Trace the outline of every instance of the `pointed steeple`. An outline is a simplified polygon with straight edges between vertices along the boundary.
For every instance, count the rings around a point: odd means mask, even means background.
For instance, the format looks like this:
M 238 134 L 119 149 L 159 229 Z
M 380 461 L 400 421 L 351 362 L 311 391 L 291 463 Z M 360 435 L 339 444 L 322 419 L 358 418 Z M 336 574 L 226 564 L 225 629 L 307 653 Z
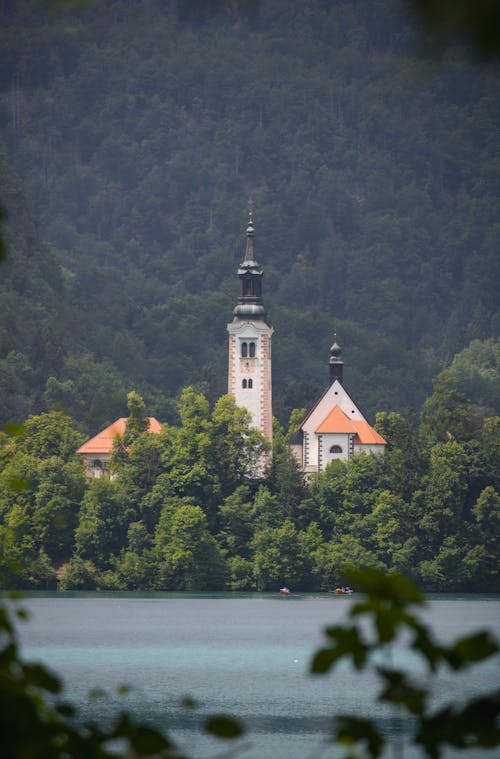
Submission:
M 250 209 L 246 233 L 246 247 L 244 259 L 240 264 L 238 270 L 238 274 L 240 281 L 240 294 L 238 299 L 238 303 L 233 312 L 234 316 L 241 319 L 250 320 L 265 320 L 266 314 L 262 298 L 262 287 L 263 267 L 255 260 L 254 245 L 255 230 L 254 228 L 253 213 Z
M 249 218 L 246 232 L 247 238 L 245 255 L 243 264 L 250 265 L 256 263 L 254 259 L 254 235 L 255 233 L 253 219 L 253 213 L 251 209 L 249 211 Z
M 238 268 L 240 287 L 238 302 L 233 312 L 233 321 L 226 326 L 229 334 L 228 359 L 228 393 L 234 397 L 237 406 L 247 409 L 251 417 L 253 427 L 261 431 L 268 441 L 272 444 L 273 427 L 272 404 L 272 365 L 271 348 L 273 328 L 266 318 L 266 313 L 262 299 L 262 285 L 263 269 L 256 259 L 254 250 L 255 234 L 253 214 L 250 209 L 246 232 L 246 243 L 245 254 Z M 270 454 L 264 454 L 256 464 L 255 472 L 260 478 L 270 463 Z
M 330 348 L 329 369 L 329 376 L 330 386 L 337 379 L 342 385 L 343 377 L 343 368 L 344 362 L 341 358 L 341 349 L 337 342 L 336 333 L 334 333 L 334 342 Z

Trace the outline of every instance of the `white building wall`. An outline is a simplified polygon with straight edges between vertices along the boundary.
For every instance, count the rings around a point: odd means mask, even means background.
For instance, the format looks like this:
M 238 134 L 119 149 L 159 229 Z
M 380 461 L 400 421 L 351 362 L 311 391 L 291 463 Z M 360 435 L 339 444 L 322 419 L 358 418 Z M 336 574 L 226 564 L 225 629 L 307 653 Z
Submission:
M 351 447 L 351 436 L 348 434 L 342 434 L 325 434 L 321 435 L 323 447 L 322 465 L 321 469 L 323 469 L 333 460 L 338 460 L 347 461 L 349 458 Z M 329 451 L 333 446 L 337 446 L 342 449 L 341 453 L 333 453 Z
M 249 322 L 236 319 L 228 325 L 229 339 L 229 354 L 228 393 L 233 395 L 238 406 L 246 408 L 252 416 L 252 424 L 264 434 L 270 443 L 272 440 L 272 395 L 271 342 L 273 328 L 262 321 Z M 246 343 L 246 356 L 242 350 L 242 345 Z M 254 344 L 254 351 L 250 348 Z

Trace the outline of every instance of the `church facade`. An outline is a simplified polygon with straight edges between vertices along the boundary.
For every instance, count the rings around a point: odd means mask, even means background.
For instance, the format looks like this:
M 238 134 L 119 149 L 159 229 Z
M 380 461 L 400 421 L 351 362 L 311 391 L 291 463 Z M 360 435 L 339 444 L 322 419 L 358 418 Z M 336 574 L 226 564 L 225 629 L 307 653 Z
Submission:
M 330 350 L 329 369 L 329 384 L 327 388 L 307 415 L 299 430 L 293 437 L 290 446 L 302 470 L 307 475 L 323 471 L 330 462 L 337 459 L 347 461 L 355 454 L 359 452 L 378 454 L 384 454 L 386 442 L 366 420 L 361 412 L 343 387 L 343 362 L 339 345 L 335 341 Z
M 244 257 L 238 268 L 240 287 L 238 302 L 233 311 L 233 320 L 227 327 L 229 339 L 228 393 L 234 396 L 237 405 L 248 410 L 252 418 L 252 425 L 261 431 L 268 441 L 272 444 L 272 342 L 273 328 L 268 320 L 262 297 L 262 288 L 263 268 L 255 258 L 254 245 L 255 232 L 252 212 L 250 212 L 246 235 L 246 248 Z

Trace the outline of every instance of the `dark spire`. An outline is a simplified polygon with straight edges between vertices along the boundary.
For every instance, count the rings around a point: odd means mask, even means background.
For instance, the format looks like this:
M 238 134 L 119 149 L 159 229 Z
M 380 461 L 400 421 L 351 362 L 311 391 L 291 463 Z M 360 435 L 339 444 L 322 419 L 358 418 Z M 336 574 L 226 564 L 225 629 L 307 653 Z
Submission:
M 233 312 L 234 316 L 242 319 L 265 320 L 266 314 L 262 299 L 262 287 L 263 267 L 255 260 L 254 245 L 255 230 L 254 228 L 253 213 L 250 209 L 246 233 L 246 247 L 244 259 L 240 264 L 238 270 L 238 274 L 240 281 L 240 295 L 238 299 L 238 303 Z
M 249 264 L 254 262 L 254 235 L 255 233 L 253 219 L 253 212 L 250 208 L 249 213 L 249 218 L 246 232 L 247 238 L 245 255 L 243 263 Z
M 329 369 L 329 374 L 330 386 L 337 379 L 341 384 L 343 380 L 343 367 L 344 363 L 341 357 L 341 349 L 336 340 L 336 333 L 334 333 L 334 342 L 330 348 Z

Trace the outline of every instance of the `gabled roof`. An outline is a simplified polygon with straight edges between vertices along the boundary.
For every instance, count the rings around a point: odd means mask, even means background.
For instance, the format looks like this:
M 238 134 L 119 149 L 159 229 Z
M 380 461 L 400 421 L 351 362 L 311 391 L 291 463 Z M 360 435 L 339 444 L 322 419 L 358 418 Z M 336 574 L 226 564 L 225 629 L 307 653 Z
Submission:
M 124 434 L 126 426 L 127 418 L 123 417 L 118 419 L 105 429 L 82 445 L 76 452 L 80 454 L 94 454 L 111 453 L 113 448 L 113 443 L 116 437 Z M 152 417 L 147 417 L 149 424 L 148 432 L 156 434 L 160 432 L 163 426 L 162 424 Z
M 301 425 L 301 429 L 304 430 L 310 419 L 326 400 L 324 405 L 328 408 L 338 405 L 342 412 L 342 404 L 351 409 L 355 409 L 357 418 L 364 418 L 343 386 L 336 378 L 324 391 L 309 411 Z
M 340 407 L 336 405 L 328 414 L 315 431 L 316 434 L 355 434 L 354 443 L 364 445 L 385 445 L 386 441 L 372 428 L 366 420 L 351 419 L 344 413 Z

